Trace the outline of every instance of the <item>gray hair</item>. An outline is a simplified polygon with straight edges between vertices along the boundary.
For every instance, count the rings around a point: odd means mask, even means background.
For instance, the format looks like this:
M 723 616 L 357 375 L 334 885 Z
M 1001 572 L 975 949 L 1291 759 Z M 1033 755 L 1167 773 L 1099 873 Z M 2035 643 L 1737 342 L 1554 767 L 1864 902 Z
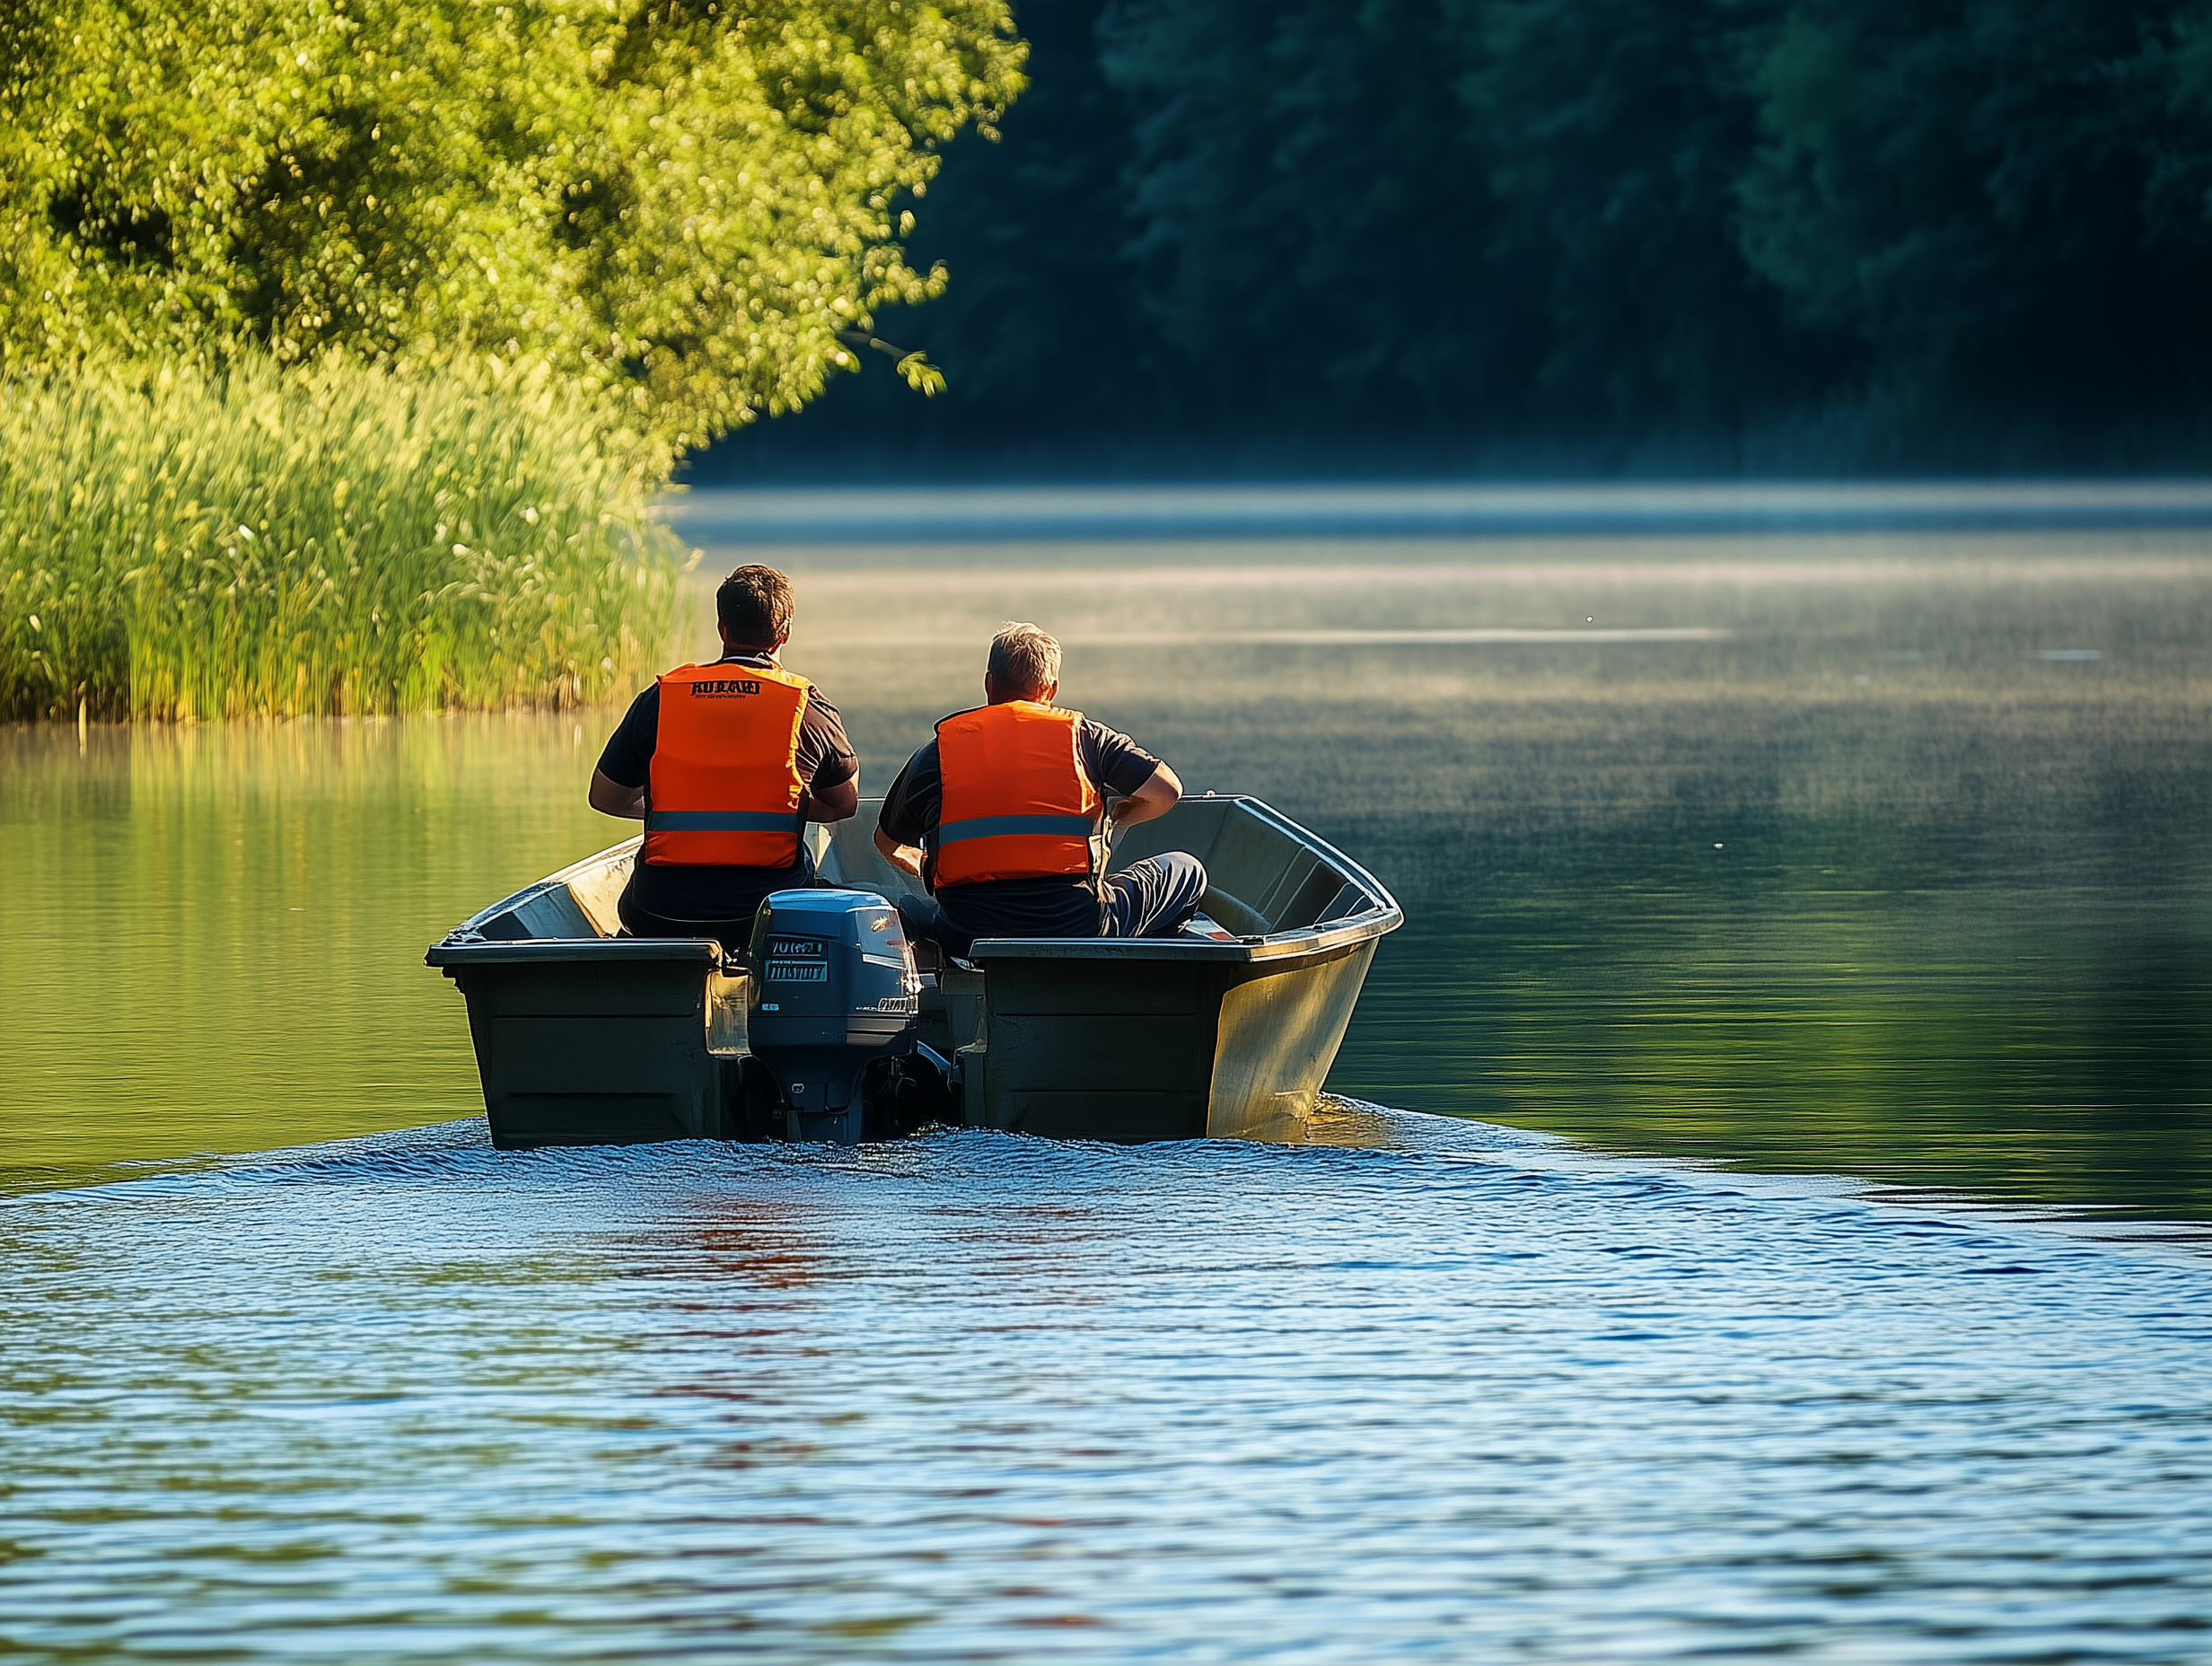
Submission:
M 1011 621 L 1004 623 L 991 643 L 988 668 L 989 675 L 1003 688 L 1034 697 L 1058 681 L 1062 647 L 1056 638 L 1033 623 Z

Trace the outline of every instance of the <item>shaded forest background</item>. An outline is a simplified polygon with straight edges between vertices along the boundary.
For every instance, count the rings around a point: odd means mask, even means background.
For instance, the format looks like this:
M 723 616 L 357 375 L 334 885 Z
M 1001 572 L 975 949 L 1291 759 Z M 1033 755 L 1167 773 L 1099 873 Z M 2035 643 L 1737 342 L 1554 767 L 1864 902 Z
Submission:
M 925 403 L 879 358 L 804 411 L 733 434 L 692 461 L 693 481 L 1174 475 L 2201 470 L 2212 450 L 2212 2 L 2146 0 L 1027 0 L 1015 22 L 1031 44 L 1030 90 L 1004 118 L 1002 144 L 961 137 L 917 211 L 912 260 L 951 268 L 944 298 L 877 313 L 876 332 L 940 364 L 950 390 Z

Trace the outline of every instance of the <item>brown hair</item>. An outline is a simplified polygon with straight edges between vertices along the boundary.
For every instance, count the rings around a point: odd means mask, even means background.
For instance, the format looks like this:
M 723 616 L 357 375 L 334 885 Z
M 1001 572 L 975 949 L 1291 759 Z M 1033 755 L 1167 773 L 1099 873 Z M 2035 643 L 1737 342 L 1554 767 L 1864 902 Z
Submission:
M 733 644 L 767 648 L 788 636 L 794 613 L 794 593 L 788 578 L 775 567 L 747 564 L 733 570 L 716 591 L 717 618 Z

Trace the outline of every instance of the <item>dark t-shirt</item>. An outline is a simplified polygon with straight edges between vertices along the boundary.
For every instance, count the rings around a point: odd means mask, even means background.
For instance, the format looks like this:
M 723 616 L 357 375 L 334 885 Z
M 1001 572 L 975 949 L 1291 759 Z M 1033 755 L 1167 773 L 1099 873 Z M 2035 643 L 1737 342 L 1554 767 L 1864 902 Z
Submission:
M 933 892 L 949 924 L 970 936 L 1098 936 L 1102 929 L 1101 902 L 1093 884 L 1086 877 L 1071 875 L 993 881 L 949 887 Z M 926 846 L 941 817 L 943 788 L 937 741 L 934 739 L 915 752 L 887 791 L 878 825 L 888 837 L 903 845 Z M 1102 795 L 1127 796 L 1144 785 L 1158 767 L 1159 760 L 1120 732 L 1086 717 L 1078 727 L 1077 750 L 1082 768 Z
M 812 857 L 804 848 L 803 823 L 801 851 L 794 864 L 783 869 L 698 865 L 672 866 L 638 863 L 628 894 L 638 907 L 672 920 L 719 921 L 749 916 L 768 890 L 807 883 L 813 874 Z M 858 765 L 837 709 L 812 687 L 801 721 L 796 768 L 816 794 L 841 785 L 856 775 Z M 657 736 L 659 693 L 657 682 L 641 691 L 605 747 L 597 767 L 612 781 L 628 787 L 647 786 Z M 761 653 L 732 653 L 715 662 L 769 669 L 774 662 Z

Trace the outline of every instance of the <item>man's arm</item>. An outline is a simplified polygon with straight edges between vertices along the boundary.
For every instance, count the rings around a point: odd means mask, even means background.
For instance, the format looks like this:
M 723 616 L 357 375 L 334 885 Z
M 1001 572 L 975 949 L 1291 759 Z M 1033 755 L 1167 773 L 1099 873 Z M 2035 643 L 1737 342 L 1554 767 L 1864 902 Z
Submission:
M 800 807 L 804 820 L 826 824 L 847 820 L 856 812 L 859 798 L 859 764 L 837 709 L 817 688 L 810 687 L 801 723 L 799 767 L 809 782 Z M 843 769 L 843 778 L 831 784 L 823 778 Z
M 895 867 L 917 880 L 925 877 L 926 852 L 906 839 L 925 837 L 936 820 L 941 792 L 935 742 L 934 739 L 917 750 L 900 769 L 886 793 L 873 837 L 878 852 Z
M 604 748 L 588 785 L 587 802 L 598 812 L 622 819 L 643 820 L 645 813 L 646 785 L 656 742 L 659 696 L 657 684 L 649 684 L 634 700 Z M 626 785 L 621 776 L 631 777 L 636 785 Z
M 900 844 L 885 832 L 879 824 L 873 836 L 878 851 L 894 866 L 918 880 L 922 875 L 925 853 L 918 847 Z
M 1182 784 L 1170 767 L 1163 762 L 1157 765 L 1150 777 L 1133 793 L 1106 806 L 1110 829 L 1115 830 L 1154 820 L 1174 807 L 1182 794 Z
M 802 801 L 801 810 L 805 820 L 820 823 L 830 823 L 848 819 L 856 813 L 859 801 L 858 775 L 854 776 L 833 786 L 816 786 L 810 789 Z
M 592 809 L 607 815 L 627 819 L 642 820 L 645 813 L 645 792 L 644 786 L 626 786 L 610 777 L 602 770 L 595 768 L 589 786 L 588 802 Z

